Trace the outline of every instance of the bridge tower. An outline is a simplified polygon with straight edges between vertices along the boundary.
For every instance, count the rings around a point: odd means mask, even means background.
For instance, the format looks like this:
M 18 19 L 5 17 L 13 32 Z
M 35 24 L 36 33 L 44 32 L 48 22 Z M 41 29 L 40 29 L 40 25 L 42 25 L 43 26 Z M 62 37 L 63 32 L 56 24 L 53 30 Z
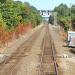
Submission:
M 57 25 L 57 12 L 54 12 L 54 25 Z

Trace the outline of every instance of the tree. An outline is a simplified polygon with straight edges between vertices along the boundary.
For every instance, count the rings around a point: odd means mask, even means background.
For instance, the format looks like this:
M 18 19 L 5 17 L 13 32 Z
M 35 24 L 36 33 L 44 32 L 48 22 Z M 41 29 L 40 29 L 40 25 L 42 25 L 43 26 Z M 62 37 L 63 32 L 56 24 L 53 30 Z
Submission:
M 22 3 L 21 1 L 6 0 L 0 0 L 0 36 L 3 36 L 0 38 L 0 42 L 1 44 L 1 39 L 4 39 L 2 41 L 3 43 L 8 42 L 11 37 L 12 40 L 14 34 L 16 38 L 17 37 L 18 38 L 21 33 L 22 35 L 25 31 L 27 26 L 31 26 L 34 27 L 40 24 L 42 19 L 40 15 L 40 14 L 36 8 L 32 6 L 27 2 Z
M 71 17 L 72 21 L 71 19 L 72 23 L 72 27 L 74 31 L 75 29 L 75 5 L 72 5 L 71 10 Z
M 3 3 L 7 1 L 8 0 L 0 0 L 1 3 Z
M 58 5 L 60 6 L 54 8 L 54 11 L 57 12 L 57 18 L 58 22 L 64 29 L 66 31 L 69 29 L 70 25 L 70 10 L 67 5 L 63 4 Z
M 1 3 L 4 3 L 14 1 L 12 0 L 0 0 Z

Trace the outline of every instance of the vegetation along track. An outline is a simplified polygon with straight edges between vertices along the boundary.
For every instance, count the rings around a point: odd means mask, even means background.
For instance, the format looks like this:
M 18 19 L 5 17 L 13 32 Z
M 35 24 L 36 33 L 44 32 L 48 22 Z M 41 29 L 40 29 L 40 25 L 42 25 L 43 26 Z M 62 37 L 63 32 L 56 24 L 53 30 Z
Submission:
M 38 38 L 39 34 L 44 27 L 44 26 L 40 28 L 29 37 L 17 50 L 13 53 L 12 54 L 11 56 L 7 58 L 7 59 L 4 63 L 0 64 L 0 75 L 14 75 L 14 72 L 17 67 L 19 62 L 20 62 L 23 57 L 27 56 L 25 53 L 30 51 L 33 45 L 37 38 Z
M 58 75 L 57 64 L 56 65 L 55 53 L 56 53 L 55 49 L 54 44 L 51 37 L 48 25 L 46 27 L 46 31 L 44 39 L 43 38 L 42 49 L 43 51 L 42 52 L 40 61 L 41 63 L 40 62 L 40 67 L 39 74 L 37 75 Z

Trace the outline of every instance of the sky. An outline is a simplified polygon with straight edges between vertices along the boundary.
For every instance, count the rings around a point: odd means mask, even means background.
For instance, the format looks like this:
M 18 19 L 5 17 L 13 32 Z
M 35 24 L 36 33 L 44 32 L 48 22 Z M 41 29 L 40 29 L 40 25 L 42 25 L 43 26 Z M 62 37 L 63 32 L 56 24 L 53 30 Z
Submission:
M 39 10 L 53 10 L 54 8 L 55 7 L 61 4 L 62 3 L 67 4 L 69 7 L 73 4 L 75 4 L 75 0 L 13 0 L 16 1 L 28 2 Z

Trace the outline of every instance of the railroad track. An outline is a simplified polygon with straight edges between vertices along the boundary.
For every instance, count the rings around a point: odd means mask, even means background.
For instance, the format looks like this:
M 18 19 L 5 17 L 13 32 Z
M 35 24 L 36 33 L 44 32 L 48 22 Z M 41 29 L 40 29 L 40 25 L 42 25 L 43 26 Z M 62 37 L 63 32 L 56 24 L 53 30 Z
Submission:
M 14 73 L 16 72 L 15 69 L 16 71 L 19 63 L 22 59 L 22 58 L 27 56 L 25 53 L 30 51 L 32 47 L 34 44 L 34 43 L 38 37 L 39 35 L 39 34 L 44 27 L 45 26 L 42 27 L 32 34 L 28 39 L 28 40 L 23 43 L 11 56 L 7 58 L 5 62 L 1 64 L 0 65 L 0 75 L 16 75 Z
M 38 75 L 58 75 L 57 62 L 56 64 L 55 53 L 56 53 L 55 50 L 54 44 L 51 37 L 48 25 L 46 27 L 46 31 L 45 36 L 42 43 L 42 51 L 43 49 L 41 56 L 40 63 L 40 67 Z

